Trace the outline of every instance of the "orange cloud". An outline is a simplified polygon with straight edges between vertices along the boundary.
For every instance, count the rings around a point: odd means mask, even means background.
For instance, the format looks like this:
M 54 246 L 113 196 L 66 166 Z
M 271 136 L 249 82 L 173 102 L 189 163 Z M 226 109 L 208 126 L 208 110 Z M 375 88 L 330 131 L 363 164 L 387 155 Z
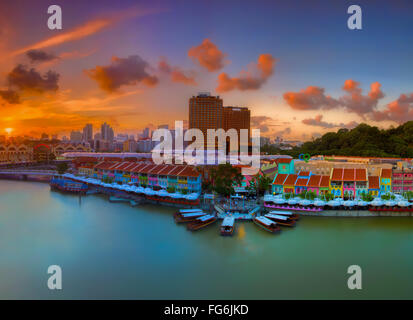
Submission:
M 258 59 L 256 64 L 252 64 L 249 71 L 241 71 L 239 77 L 230 78 L 226 73 L 221 73 L 218 77 L 218 85 L 216 89 L 217 92 L 226 92 L 231 91 L 237 89 L 242 91 L 249 90 L 255 90 L 260 88 L 267 80 L 273 73 L 274 69 L 277 59 L 273 58 L 271 54 L 261 54 Z
M 372 114 L 372 118 L 377 121 L 388 120 L 394 121 L 398 123 L 402 123 L 412 118 L 413 118 L 413 93 L 408 94 L 401 94 L 397 100 L 391 102 L 386 106 L 384 110 L 380 111 L 374 111 Z
M 309 110 L 330 109 L 340 107 L 357 114 L 363 117 L 375 111 L 379 100 L 384 97 L 384 93 L 381 90 L 381 84 L 377 82 L 372 83 L 368 95 L 363 95 L 360 87 L 360 83 L 351 79 L 349 79 L 344 82 L 342 89 L 347 93 L 337 99 L 336 99 L 324 94 L 325 89 L 315 86 L 309 86 L 299 92 L 286 92 L 283 96 L 287 104 L 292 108 L 298 110 Z
M 305 119 L 302 120 L 302 123 L 307 125 L 316 126 L 324 128 L 335 128 L 339 127 L 344 128 L 352 128 L 357 127 L 358 123 L 354 121 L 352 121 L 346 124 L 342 123 L 330 123 L 322 120 L 324 116 L 320 114 L 315 116 L 315 118 L 311 118 Z
M 345 107 L 348 111 L 353 112 L 359 115 L 363 116 L 374 111 L 377 106 L 378 100 L 384 97 L 384 94 L 381 90 L 381 83 L 377 82 L 372 83 L 370 91 L 367 95 L 362 95 L 362 89 L 359 87 L 360 83 L 351 79 L 346 80 L 342 89 L 348 93 L 339 99 L 341 105 Z
M 150 65 L 138 55 L 134 55 L 126 58 L 112 57 L 111 64 L 108 66 L 97 66 L 93 69 L 85 70 L 86 74 L 97 82 L 100 88 L 107 92 L 112 93 L 117 91 L 121 86 L 128 85 L 134 85 L 140 82 L 150 87 L 155 86 L 158 82 L 157 77 L 149 74 L 146 70 Z
M 92 35 L 120 21 L 152 13 L 155 11 L 151 9 L 143 9 L 133 8 L 126 11 L 122 11 L 114 14 L 108 17 L 99 18 L 89 21 L 84 24 L 69 31 L 61 33 L 55 36 L 50 37 L 46 39 L 15 51 L 12 54 L 12 56 L 24 53 L 27 51 L 34 49 L 40 49 L 53 46 L 59 45 L 68 42 L 73 41 L 87 37 Z
M 159 70 L 160 70 L 165 73 L 169 74 L 172 82 L 181 83 L 188 85 L 195 85 L 197 84 L 194 78 L 194 75 L 192 71 L 190 74 L 187 74 L 178 67 L 173 67 L 169 65 L 165 58 L 162 58 L 158 65 Z
M 190 48 L 188 52 L 188 56 L 194 60 L 198 61 L 199 64 L 206 69 L 211 72 L 216 71 L 223 68 L 225 64 L 224 60 L 227 55 L 218 49 L 219 48 L 206 37 L 200 45 Z
M 325 89 L 315 86 L 309 86 L 305 89 L 303 89 L 299 92 L 288 92 L 284 93 L 283 97 L 286 102 L 292 109 L 299 110 L 331 109 L 338 106 L 338 101 L 324 93 Z

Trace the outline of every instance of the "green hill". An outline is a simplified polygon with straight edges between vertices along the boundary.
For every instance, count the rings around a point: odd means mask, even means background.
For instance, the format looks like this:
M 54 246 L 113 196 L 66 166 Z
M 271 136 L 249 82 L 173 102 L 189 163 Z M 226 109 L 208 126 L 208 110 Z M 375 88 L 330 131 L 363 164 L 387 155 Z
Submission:
M 301 153 L 308 153 L 312 155 L 332 155 L 355 156 L 390 157 L 413 157 L 413 121 L 409 121 L 395 128 L 392 127 L 387 130 L 365 124 L 361 124 L 353 129 L 341 129 L 336 132 L 330 132 L 325 134 L 321 137 L 305 143 L 301 146 L 288 151 L 280 151 L 273 147 L 265 146 L 261 150 L 271 154 L 280 153 L 289 154 L 296 157 Z

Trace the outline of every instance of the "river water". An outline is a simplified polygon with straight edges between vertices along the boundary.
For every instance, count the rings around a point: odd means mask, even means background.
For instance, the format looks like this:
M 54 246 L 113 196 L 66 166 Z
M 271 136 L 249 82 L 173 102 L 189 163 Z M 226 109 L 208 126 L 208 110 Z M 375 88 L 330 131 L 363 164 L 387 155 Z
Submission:
M 194 233 L 187 231 L 184 225 L 175 225 L 172 215 L 175 209 L 150 205 L 132 207 L 126 203 L 111 203 L 103 196 L 93 195 L 82 197 L 52 192 L 47 184 L 40 183 L 0 180 L 0 299 L 103 299 L 312 299 L 404 299 L 413 297 L 413 218 L 378 217 L 374 218 L 303 217 L 294 229 L 285 229 L 278 235 L 272 235 L 248 222 L 238 222 L 233 238 L 219 236 L 219 223 Z M 362 269 L 362 290 L 349 290 L 347 286 L 347 267 L 358 264 Z M 59 265 L 62 270 L 62 290 L 49 290 L 47 268 L 51 265 Z

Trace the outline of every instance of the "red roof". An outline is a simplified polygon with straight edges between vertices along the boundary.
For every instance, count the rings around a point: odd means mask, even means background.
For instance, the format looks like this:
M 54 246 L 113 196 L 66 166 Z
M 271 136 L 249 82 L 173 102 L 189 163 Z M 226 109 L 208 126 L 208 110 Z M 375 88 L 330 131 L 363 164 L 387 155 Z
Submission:
M 290 163 L 292 160 L 292 158 L 278 158 L 277 161 L 279 163 Z
M 353 168 L 344 168 L 343 171 L 343 176 L 342 180 L 345 181 L 355 181 L 355 169 Z
M 121 162 L 120 165 L 116 166 L 116 170 L 121 170 L 123 171 L 127 169 L 127 168 L 133 166 L 131 165 L 135 165 L 135 163 L 129 162 Z
M 343 168 L 333 168 L 332 174 L 331 176 L 331 180 L 334 181 L 342 181 L 343 175 Z
M 381 178 L 391 178 L 392 174 L 392 169 L 386 169 L 382 168 L 381 173 Z
M 321 178 L 320 185 L 320 187 L 329 187 L 330 179 L 330 177 L 328 176 L 324 176 L 324 174 Z
M 319 187 L 319 186 L 321 179 L 321 175 L 312 175 L 309 180 L 307 186 L 308 187 Z
M 273 183 L 275 185 L 283 185 L 284 182 L 287 176 L 287 174 L 278 174 L 275 179 Z
M 168 175 L 170 171 L 172 171 L 175 167 L 171 165 L 165 165 L 158 173 L 158 175 Z
M 370 176 L 368 177 L 369 189 L 378 189 L 380 188 L 379 181 L 379 177 L 377 176 Z
M 182 171 L 181 170 L 178 174 L 178 176 L 197 177 L 201 174 L 194 168 L 196 167 L 190 166 L 185 166 Z
M 308 171 L 300 171 L 298 175 L 299 176 L 309 176 L 310 174 L 310 172 Z
M 307 184 L 309 181 L 309 179 L 303 178 L 298 178 L 295 184 L 295 186 L 307 186 Z
M 157 165 L 151 169 L 152 170 L 148 173 L 153 174 L 159 174 L 159 172 L 163 170 L 166 165 L 162 164 L 163 165 Z
M 151 172 L 151 170 L 155 168 L 158 165 L 153 164 L 149 164 L 144 167 L 140 168 L 139 173 L 147 174 Z
M 118 164 L 110 161 L 104 161 L 99 163 L 95 166 L 95 169 L 107 170 L 115 164 Z
M 140 170 L 141 169 L 148 165 L 147 163 L 142 163 L 138 164 L 134 164 L 136 165 L 131 168 L 130 169 L 131 172 L 139 172 Z
M 287 178 L 284 182 L 284 185 L 295 185 L 295 183 L 297 179 L 297 174 L 289 174 Z
M 364 169 L 356 169 L 356 180 L 354 181 L 367 181 L 367 171 L 364 167 Z
M 182 170 L 182 166 L 175 166 L 168 174 L 168 175 L 172 175 L 176 176 L 179 175 L 179 174 Z

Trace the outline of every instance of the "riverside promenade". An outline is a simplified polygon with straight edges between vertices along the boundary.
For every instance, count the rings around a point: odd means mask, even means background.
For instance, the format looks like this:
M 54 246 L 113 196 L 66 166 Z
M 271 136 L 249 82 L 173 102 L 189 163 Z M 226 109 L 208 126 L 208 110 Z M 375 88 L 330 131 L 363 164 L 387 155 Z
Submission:
M 329 217 L 408 217 L 412 216 L 413 212 L 406 212 L 380 211 L 358 210 L 326 210 L 318 212 L 312 212 L 300 211 L 288 210 L 299 214 L 303 216 Z M 271 210 L 266 209 L 270 212 Z

